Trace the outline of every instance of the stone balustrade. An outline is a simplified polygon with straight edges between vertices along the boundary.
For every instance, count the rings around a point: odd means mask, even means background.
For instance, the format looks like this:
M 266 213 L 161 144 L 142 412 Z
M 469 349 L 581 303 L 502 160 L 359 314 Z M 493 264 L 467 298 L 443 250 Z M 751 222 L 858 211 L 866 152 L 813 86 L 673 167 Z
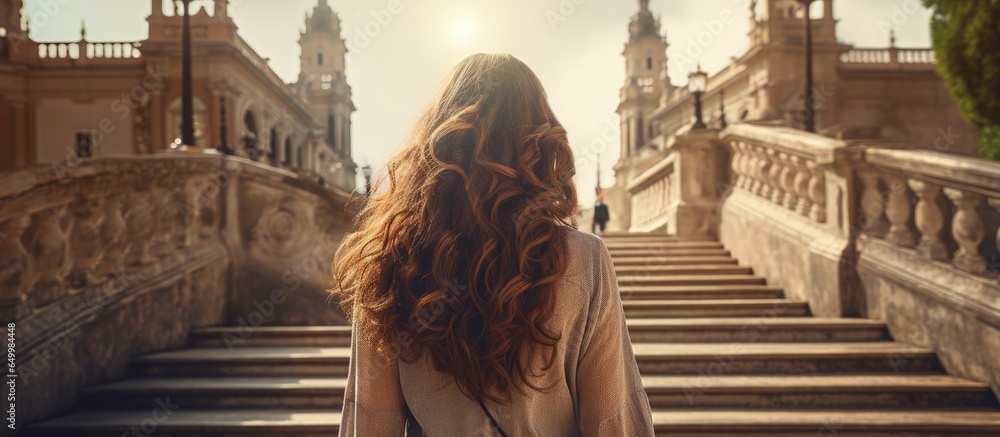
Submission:
M 630 183 L 627 189 L 631 196 L 632 206 L 631 229 L 639 232 L 658 229 L 665 226 L 669 219 L 669 211 L 677 199 L 672 191 L 676 185 L 675 160 L 677 155 L 672 155 L 645 172 Z
M 936 63 L 936 58 L 932 49 L 901 49 L 892 47 L 887 49 L 852 49 L 840 55 L 840 62 L 843 64 L 932 64 Z
M 329 189 L 296 174 L 240 158 L 201 154 L 161 154 L 63 162 L 14 172 L 0 173 L 0 319 L 17 325 L 19 371 L 24 387 L 19 398 L 19 419 L 29 421 L 66 410 L 80 387 L 123 377 L 129 357 L 183 345 L 192 327 L 245 323 L 277 325 L 333 324 L 346 322 L 342 314 L 328 302 L 332 258 L 354 217 L 348 194 Z
M 60 42 L 38 43 L 37 60 L 54 59 L 137 59 L 141 57 L 141 42 L 94 42 L 80 41 L 78 42 Z
M 827 222 L 827 208 L 826 171 L 833 163 L 835 150 L 843 145 L 837 142 L 800 136 L 788 137 L 763 137 L 752 134 L 762 132 L 752 127 L 741 126 L 730 130 L 726 140 L 732 151 L 732 171 L 735 178 L 735 188 L 820 224 Z M 763 131 L 770 134 L 779 132 Z
M 996 255 L 999 241 L 986 241 L 987 235 L 996 235 L 996 208 L 1000 208 L 1000 165 L 977 159 L 917 150 L 896 150 L 872 148 L 865 151 L 864 160 L 866 165 L 858 171 L 863 190 L 860 198 L 861 228 L 869 236 L 885 240 L 901 248 L 913 249 L 927 260 L 950 263 L 956 270 L 975 275 L 984 275 L 998 270 Z
M 839 60 L 843 63 L 850 64 L 885 64 L 890 63 L 892 58 L 888 49 L 852 49 L 842 54 Z

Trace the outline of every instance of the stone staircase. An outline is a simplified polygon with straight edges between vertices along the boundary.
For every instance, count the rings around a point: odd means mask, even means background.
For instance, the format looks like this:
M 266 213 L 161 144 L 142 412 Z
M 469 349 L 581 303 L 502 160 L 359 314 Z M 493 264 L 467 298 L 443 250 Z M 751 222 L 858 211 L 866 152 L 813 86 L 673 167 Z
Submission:
M 719 243 L 640 234 L 615 234 L 604 239 L 615 260 L 634 349 L 652 407 L 657 435 L 881 436 L 1000 436 L 1000 407 L 989 386 L 947 375 L 932 350 L 895 343 L 883 323 L 860 319 L 823 319 L 810 316 L 808 304 L 790 299 L 734 259 Z M 128 380 L 86 389 L 79 397 L 75 413 L 35 425 L 28 430 L 31 436 L 144 435 L 223 436 L 330 436 L 337 432 L 349 354 L 350 329 L 343 326 L 324 327 L 258 328 L 248 334 L 236 328 L 208 328 L 194 331 L 188 348 L 135 358 Z M 231 350 L 224 338 L 247 338 Z

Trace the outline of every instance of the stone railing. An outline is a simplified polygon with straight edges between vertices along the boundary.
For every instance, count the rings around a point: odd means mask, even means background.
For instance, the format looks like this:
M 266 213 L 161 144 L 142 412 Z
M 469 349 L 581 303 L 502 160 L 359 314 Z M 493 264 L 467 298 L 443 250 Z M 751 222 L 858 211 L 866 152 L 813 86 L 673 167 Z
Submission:
M 242 323 L 284 325 L 344 323 L 344 316 L 327 304 L 331 259 L 352 219 L 348 194 L 330 190 L 288 172 L 239 158 L 210 155 L 167 154 L 64 162 L 0 175 L 0 319 L 15 324 L 18 344 L 19 418 L 26 423 L 68 409 L 80 387 L 121 377 L 131 356 L 184 345 L 192 327 Z
M 735 177 L 735 188 L 820 224 L 827 222 L 827 190 L 825 178 L 826 169 L 834 163 L 834 152 L 842 145 L 823 139 L 796 135 L 792 132 L 779 132 L 763 131 L 769 134 L 778 134 L 773 138 L 761 137 L 758 130 L 741 127 L 729 131 L 727 141 L 732 151 L 732 170 Z M 781 133 L 787 134 L 782 138 Z
M 998 240 L 986 241 L 987 235 L 995 235 L 996 211 L 985 211 L 987 207 L 1000 208 L 1000 165 L 982 160 L 918 150 L 894 150 L 873 148 L 865 151 L 864 160 L 867 165 L 858 170 L 863 192 L 860 197 L 861 229 L 871 237 L 883 239 L 901 248 L 914 249 L 927 260 L 950 263 L 957 270 L 975 275 L 982 275 L 1000 270 L 1000 259 L 996 259 Z
M 632 203 L 631 228 L 634 232 L 647 232 L 665 227 L 670 219 L 668 213 L 671 207 L 676 208 L 677 197 L 672 193 L 676 183 L 675 163 L 676 155 L 671 155 L 645 172 L 630 183 L 627 189 L 630 194 Z
M 852 64 L 887 64 L 892 61 L 892 57 L 888 49 L 853 49 L 842 54 L 839 60 L 843 63 Z
M 852 49 L 841 54 L 840 63 L 845 66 L 883 68 L 890 65 L 902 66 L 906 65 L 918 68 L 925 66 L 932 66 L 936 64 L 936 58 L 932 49 L 906 49 L 894 47 L 884 49 Z
M 141 57 L 141 42 L 95 42 L 79 41 L 81 42 L 61 42 L 37 43 L 38 49 L 38 59 L 71 59 L 75 60 L 84 59 L 136 59 Z

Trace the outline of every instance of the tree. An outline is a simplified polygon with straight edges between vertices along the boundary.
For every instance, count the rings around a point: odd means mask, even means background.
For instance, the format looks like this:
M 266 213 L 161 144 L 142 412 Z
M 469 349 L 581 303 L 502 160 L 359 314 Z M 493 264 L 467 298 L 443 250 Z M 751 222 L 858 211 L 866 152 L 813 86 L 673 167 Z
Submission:
M 980 149 L 985 159 L 1000 160 L 1000 0 L 923 0 L 925 5 L 932 9 L 931 32 L 939 72 L 943 77 L 964 118 L 981 130 Z

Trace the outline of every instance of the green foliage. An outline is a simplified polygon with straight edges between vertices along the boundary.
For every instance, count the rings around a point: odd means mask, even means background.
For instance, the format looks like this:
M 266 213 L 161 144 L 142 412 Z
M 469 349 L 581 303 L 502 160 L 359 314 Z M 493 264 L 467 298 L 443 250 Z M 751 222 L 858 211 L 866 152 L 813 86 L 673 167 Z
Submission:
M 939 71 L 945 80 L 952 96 L 956 99 L 963 116 L 971 123 L 984 131 L 979 144 L 984 157 L 1000 161 L 1000 0 L 924 0 L 924 4 L 932 9 L 931 32 Z

